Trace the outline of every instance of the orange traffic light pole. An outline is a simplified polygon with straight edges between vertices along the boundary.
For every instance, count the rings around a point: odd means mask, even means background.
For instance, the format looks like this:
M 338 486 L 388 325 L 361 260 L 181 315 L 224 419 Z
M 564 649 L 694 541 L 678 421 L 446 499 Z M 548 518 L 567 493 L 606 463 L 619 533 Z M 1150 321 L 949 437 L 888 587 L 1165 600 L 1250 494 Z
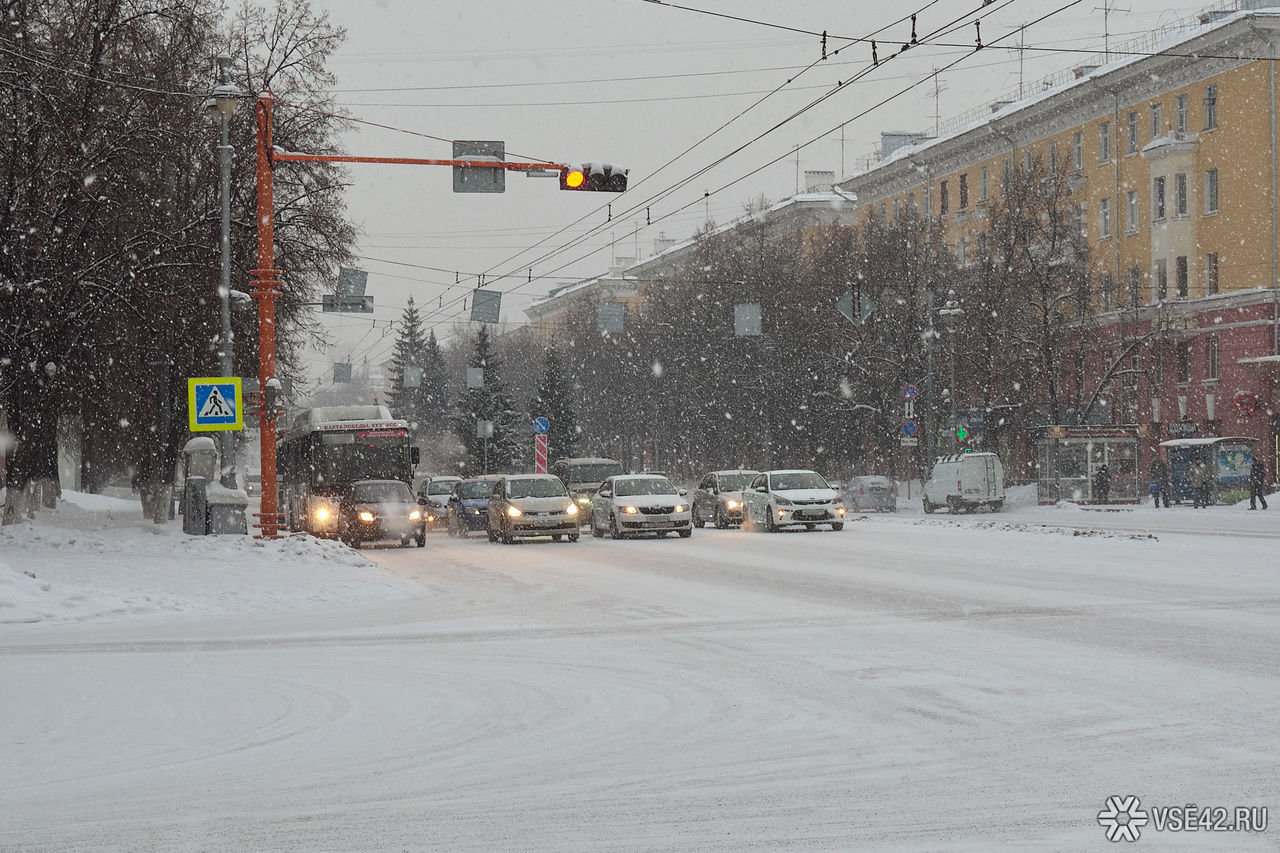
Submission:
M 265 390 L 276 374 L 275 341 L 275 299 L 283 283 L 274 262 L 274 220 L 273 173 L 276 162 L 331 162 L 453 166 L 468 168 L 494 168 L 512 171 L 549 171 L 570 168 L 564 164 L 540 162 L 515 162 L 463 159 L 432 159 L 303 154 L 275 150 L 272 138 L 272 114 L 274 99 L 269 91 L 262 91 L 257 98 L 255 108 L 256 133 L 257 237 L 257 268 L 252 270 L 254 289 L 252 296 L 258 301 L 259 365 L 260 388 Z M 284 522 L 278 504 L 276 469 L 277 411 L 263 404 L 260 413 L 261 435 L 261 473 L 262 479 L 260 521 L 253 526 L 261 529 L 260 538 L 275 538 Z

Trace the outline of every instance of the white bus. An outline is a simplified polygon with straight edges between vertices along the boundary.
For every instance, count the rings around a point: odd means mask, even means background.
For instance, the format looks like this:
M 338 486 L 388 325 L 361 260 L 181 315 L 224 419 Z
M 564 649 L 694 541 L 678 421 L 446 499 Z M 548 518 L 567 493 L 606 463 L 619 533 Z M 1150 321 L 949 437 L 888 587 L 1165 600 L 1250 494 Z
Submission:
M 319 407 L 299 412 L 289 429 L 278 437 L 277 458 L 280 493 L 279 502 L 288 530 L 302 530 L 317 536 L 335 536 L 337 532 L 336 492 L 343 484 L 369 479 L 411 481 L 414 467 L 418 463 L 419 449 L 410 445 L 411 435 L 408 422 L 394 418 L 384 405 Z

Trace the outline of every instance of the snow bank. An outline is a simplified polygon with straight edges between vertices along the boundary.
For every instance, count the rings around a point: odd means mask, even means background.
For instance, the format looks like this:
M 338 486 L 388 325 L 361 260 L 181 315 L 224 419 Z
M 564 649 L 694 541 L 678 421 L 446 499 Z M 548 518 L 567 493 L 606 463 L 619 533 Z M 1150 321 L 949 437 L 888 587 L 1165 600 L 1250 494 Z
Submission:
M 0 528 L 0 624 L 54 621 L 112 621 L 120 618 L 230 615 L 274 611 L 296 611 L 420 597 L 427 591 L 423 586 L 387 573 L 341 543 L 296 535 L 269 542 L 246 536 L 190 536 L 181 532 L 180 521 L 158 526 L 142 518 L 139 501 L 67 491 L 57 510 L 41 510 L 36 521 Z

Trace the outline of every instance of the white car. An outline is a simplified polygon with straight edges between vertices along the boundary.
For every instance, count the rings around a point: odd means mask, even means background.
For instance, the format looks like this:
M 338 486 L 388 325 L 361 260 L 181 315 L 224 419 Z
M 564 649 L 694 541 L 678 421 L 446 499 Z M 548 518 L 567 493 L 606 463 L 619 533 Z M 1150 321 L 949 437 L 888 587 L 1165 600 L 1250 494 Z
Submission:
M 627 474 L 611 476 L 603 482 L 592 499 L 591 531 L 594 537 L 603 537 L 606 533 L 615 539 L 652 532 L 660 537 L 673 530 L 683 538 L 690 537 L 692 530 L 691 504 L 684 489 L 677 489 L 665 476 L 654 474 Z
M 819 524 L 829 524 L 833 531 L 843 530 L 846 509 L 838 492 L 830 486 L 822 476 L 813 471 L 796 469 L 770 471 L 759 474 L 743 492 L 744 524 L 756 524 L 772 532 L 784 527 L 802 525 L 811 531 Z

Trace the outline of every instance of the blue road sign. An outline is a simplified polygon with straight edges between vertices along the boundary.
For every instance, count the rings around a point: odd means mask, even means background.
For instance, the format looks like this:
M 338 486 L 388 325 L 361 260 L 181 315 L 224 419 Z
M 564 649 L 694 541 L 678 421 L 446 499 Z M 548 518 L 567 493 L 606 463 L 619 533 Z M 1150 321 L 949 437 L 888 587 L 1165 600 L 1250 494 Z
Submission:
M 550 422 L 548 418 L 544 417 L 538 417 L 533 420 L 533 429 L 536 434 L 548 434 L 550 427 Z
M 918 395 L 918 390 L 916 386 L 911 384 L 909 384 L 902 387 L 901 392 L 903 399 L 908 400 L 915 399 Z
M 916 422 L 911 420 L 907 420 L 902 423 L 901 428 L 902 435 L 908 437 L 913 437 L 917 435 L 918 430 L 918 426 Z
M 220 377 L 216 378 L 188 378 L 188 398 L 189 430 L 194 431 L 237 430 L 243 429 L 243 406 L 240 377 Z

